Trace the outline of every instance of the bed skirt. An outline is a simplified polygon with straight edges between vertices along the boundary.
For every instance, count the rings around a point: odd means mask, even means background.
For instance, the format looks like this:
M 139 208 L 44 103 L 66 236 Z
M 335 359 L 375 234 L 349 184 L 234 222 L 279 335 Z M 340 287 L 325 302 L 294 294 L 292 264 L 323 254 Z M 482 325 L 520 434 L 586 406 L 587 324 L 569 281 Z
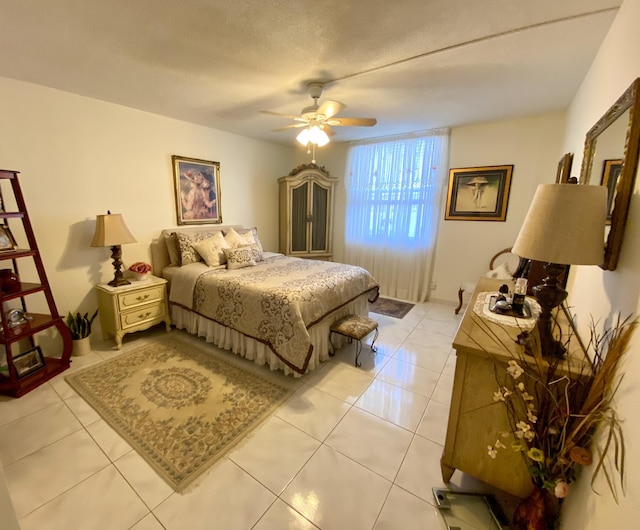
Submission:
M 189 333 L 201 337 L 218 347 L 232 352 L 253 361 L 259 365 L 267 364 L 272 371 L 281 370 L 287 375 L 293 375 L 297 378 L 301 375 L 282 362 L 271 350 L 268 346 L 237 331 L 212 321 L 185 308 L 171 304 L 171 311 L 172 323 L 179 329 L 183 329 Z M 308 329 L 313 349 L 306 373 L 314 371 L 323 361 L 329 360 L 330 347 L 329 338 L 330 326 L 344 316 L 353 314 L 367 316 L 369 307 L 368 294 L 365 293 L 350 303 L 336 310 L 328 315 L 322 320 Z M 347 339 L 339 335 L 335 335 L 332 339 L 335 347 L 340 348 Z

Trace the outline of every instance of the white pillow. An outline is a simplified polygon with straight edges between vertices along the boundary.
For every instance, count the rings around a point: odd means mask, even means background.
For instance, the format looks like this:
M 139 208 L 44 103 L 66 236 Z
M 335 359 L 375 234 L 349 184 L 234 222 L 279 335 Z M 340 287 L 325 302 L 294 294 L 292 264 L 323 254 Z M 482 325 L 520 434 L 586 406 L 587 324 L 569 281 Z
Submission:
M 217 232 L 200 232 L 188 233 L 176 232 L 176 236 L 178 241 L 181 259 L 181 265 L 185 265 L 203 260 L 199 254 L 195 249 L 193 245 L 197 243 L 213 236 Z
M 229 228 L 229 230 L 225 232 L 225 239 L 231 248 L 236 248 L 256 243 L 254 236 L 252 231 L 247 231 L 240 235 L 234 228 Z
M 215 235 L 202 241 L 193 243 L 193 246 L 198 253 L 209 267 L 214 267 L 222 265 L 226 263 L 226 257 L 223 251 L 226 248 L 230 248 L 229 244 L 225 239 L 222 232 L 217 232 Z
M 230 270 L 234 270 L 247 267 L 254 266 L 257 264 L 253 256 L 253 249 L 249 248 L 253 246 L 257 248 L 256 244 L 235 248 L 224 248 L 223 251 L 227 259 L 227 268 Z
M 247 232 L 251 232 L 253 235 L 255 242 L 258 246 L 260 248 L 260 252 L 263 253 L 264 251 L 262 244 L 258 235 L 257 227 L 253 227 L 248 229 L 240 230 L 239 234 L 242 235 L 246 234 Z
M 485 277 L 496 279 L 504 280 L 508 280 L 512 279 L 512 273 L 508 269 L 506 263 L 502 263 L 497 267 L 489 271 L 485 275 Z

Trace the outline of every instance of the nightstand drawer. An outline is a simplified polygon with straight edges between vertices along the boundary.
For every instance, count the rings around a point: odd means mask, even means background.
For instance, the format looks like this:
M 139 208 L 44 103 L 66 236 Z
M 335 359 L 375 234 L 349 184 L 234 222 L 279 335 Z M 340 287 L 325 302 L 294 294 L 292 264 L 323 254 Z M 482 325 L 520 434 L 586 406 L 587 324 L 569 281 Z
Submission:
M 121 329 L 129 328 L 151 320 L 161 318 L 165 316 L 165 303 L 158 303 L 150 304 L 137 308 L 137 309 L 120 314 Z
M 164 300 L 164 296 L 165 290 L 164 285 L 159 285 L 132 292 L 127 292 L 117 295 L 119 310 L 126 310 L 142 304 L 146 304 L 152 302 Z

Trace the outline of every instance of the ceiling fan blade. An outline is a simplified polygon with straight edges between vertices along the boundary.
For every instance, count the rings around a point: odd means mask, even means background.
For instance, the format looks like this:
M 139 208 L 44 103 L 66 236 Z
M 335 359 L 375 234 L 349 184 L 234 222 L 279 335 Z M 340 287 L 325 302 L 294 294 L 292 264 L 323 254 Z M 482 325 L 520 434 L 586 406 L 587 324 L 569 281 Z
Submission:
M 272 130 L 272 132 L 275 132 L 285 130 L 292 128 L 296 128 L 305 127 L 308 125 L 305 121 L 304 123 L 299 123 L 293 124 L 276 129 Z
M 330 137 L 332 137 L 335 135 L 335 131 L 328 125 L 329 124 L 323 123 L 321 127 L 324 132 Z
M 368 126 L 368 127 L 376 125 L 377 121 L 375 118 L 333 118 L 326 121 L 330 126 Z
M 263 111 L 265 110 L 259 112 L 261 113 L 276 116 L 290 118 L 288 119 L 293 119 L 299 121 L 303 120 L 300 116 L 292 115 L 285 114 L 271 111 Z
M 325 116 L 325 120 L 326 119 L 330 118 L 338 113 L 345 108 L 345 105 L 337 101 L 327 100 L 320 105 L 315 114 Z

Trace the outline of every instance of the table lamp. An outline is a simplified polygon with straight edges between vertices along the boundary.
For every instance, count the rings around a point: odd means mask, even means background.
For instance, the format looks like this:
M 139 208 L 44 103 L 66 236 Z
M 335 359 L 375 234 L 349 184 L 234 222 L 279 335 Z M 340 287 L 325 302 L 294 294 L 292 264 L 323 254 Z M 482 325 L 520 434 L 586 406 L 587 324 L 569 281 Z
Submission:
M 115 271 L 114 279 L 107 284 L 114 287 L 131 283 L 123 277 L 121 256 L 122 255 L 121 244 L 136 243 L 135 239 L 128 229 L 123 219 L 121 214 L 112 214 L 109 210 L 106 215 L 97 215 L 95 233 L 91 245 L 93 247 L 111 247 L 113 264 Z
M 545 262 L 544 269 L 547 275 L 541 284 L 533 288 L 534 296 L 541 308 L 537 323 L 543 356 L 563 356 L 566 349 L 561 342 L 555 339 L 552 334 L 552 311 L 564 301 L 568 294 L 560 285 L 558 277 L 566 265 L 600 265 L 604 258 L 604 232 L 605 226 L 607 189 L 603 186 L 568 184 L 549 184 L 538 186 L 528 212 L 512 249 L 513 253 L 524 258 Z

